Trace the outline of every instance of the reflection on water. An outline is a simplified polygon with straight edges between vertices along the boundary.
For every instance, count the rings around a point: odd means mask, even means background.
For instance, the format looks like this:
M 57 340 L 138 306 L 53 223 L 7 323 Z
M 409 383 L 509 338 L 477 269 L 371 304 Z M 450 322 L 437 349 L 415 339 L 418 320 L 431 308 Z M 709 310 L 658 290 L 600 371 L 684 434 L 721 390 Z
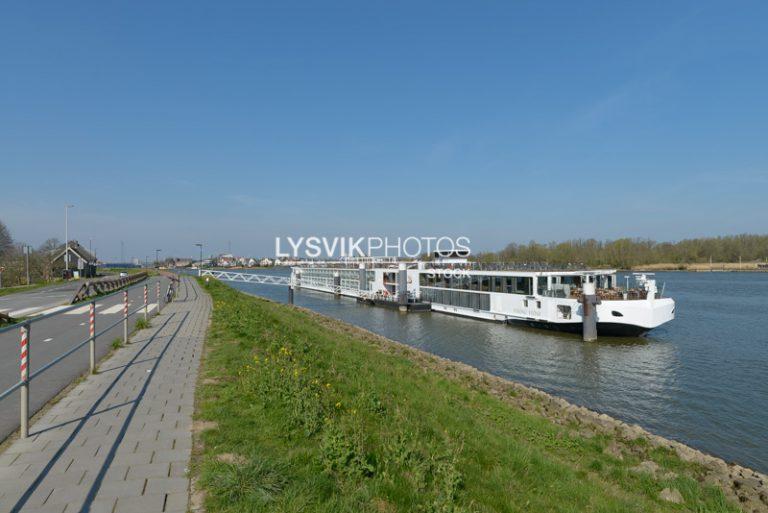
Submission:
M 642 338 L 603 338 L 591 343 L 583 343 L 578 336 L 462 318 L 435 313 L 411 314 L 357 304 L 355 300 L 304 290 L 296 291 L 296 304 L 345 321 L 437 355 L 465 363 L 494 374 L 540 388 L 581 405 L 642 426 L 654 432 L 763 471 L 768 471 L 768 381 L 766 377 L 768 346 L 765 323 L 768 318 L 768 303 L 764 300 L 768 282 L 768 274 L 714 273 L 657 273 L 657 278 L 666 284 L 666 292 L 677 301 L 676 320 Z M 286 288 L 266 285 L 232 284 L 241 290 L 283 302 L 288 298 Z M 271 272 L 287 274 L 285 269 Z

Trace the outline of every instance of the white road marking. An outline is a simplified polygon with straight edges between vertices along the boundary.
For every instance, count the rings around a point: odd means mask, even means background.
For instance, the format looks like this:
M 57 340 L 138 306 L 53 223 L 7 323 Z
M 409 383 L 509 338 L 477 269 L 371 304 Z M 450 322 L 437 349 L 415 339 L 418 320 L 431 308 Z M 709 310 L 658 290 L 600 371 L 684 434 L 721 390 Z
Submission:
M 90 306 L 89 304 L 81 307 L 64 313 L 66 315 L 79 315 L 84 314 L 89 312 Z M 101 306 L 102 305 L 97 303 L 95 306 L 97 310 Z
M 47 338 L 42 341 L 44 342 L 49 342 L 53 340 L 53 338 Z
M 72 305 L 60 305 L 40 312 L 39 311 L 37 315 L 45 315 L 53 313 L 70 307 Z
M 121 313 L 124 307 L 122 303 L 119 303 L 119 304 L 109 307 L 101 311 L 100 314 L 104 315 L 108 315 L 117 313 Z M 129 309 L 132 304 L 133 303 L 129 302 Z
M 81 326 L 83 326 L 87 323 L 84 322 L 82 322 L 78 324 Z
M 29 313 L 36 311 L 39 307 L 28 307 L 30 308 L 26 308 L 14 311 L 9 312 L 8 316 L 15 317 L 20 317 L 24 316 Z

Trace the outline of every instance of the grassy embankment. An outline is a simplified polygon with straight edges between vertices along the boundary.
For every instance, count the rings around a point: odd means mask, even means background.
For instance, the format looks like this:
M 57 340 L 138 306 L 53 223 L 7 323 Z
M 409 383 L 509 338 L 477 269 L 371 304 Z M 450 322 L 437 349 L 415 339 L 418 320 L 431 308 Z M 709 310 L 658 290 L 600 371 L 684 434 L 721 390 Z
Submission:
M 637 439 L 631 451 L 621 452 L 610 437 L 586 432 L 575 425 L 558 425 L 537 414 L 524 411 L 515 396 L 495 393 L 474 376 L 441 370 L 434 357 L 394 344 L 376 343 L 370 335 L 314 314 L 241 294 L 213 280 L 205 287 L 213 297 L 214 309 L 198 391 L 197 430 L 201 431 L 193 472 L 204 494 L 207 512 L 297 511 L 310 512 L 431 512 L 542 511 L 553 512 L 738 511 L 717 489 L 696 482 L 697 466 L 683 462 L 670 451 L 649 446 Z M 685 503 L 675 504 L 658 498 L 664 488 L 679 490 Z M 642 462 L 659 465 L 658 472 L 648 473 L 635 469 Z

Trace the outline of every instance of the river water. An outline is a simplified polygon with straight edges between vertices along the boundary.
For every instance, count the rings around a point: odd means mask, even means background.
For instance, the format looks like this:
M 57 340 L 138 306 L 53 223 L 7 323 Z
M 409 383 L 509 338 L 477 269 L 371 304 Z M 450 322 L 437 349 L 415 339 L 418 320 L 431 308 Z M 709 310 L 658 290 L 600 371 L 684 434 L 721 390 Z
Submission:
M 665 295 L 676 300 L 676 319 L 642 338 L 603 339 L 586 344 L 577 336 L 456 317 L 436 313 L 410 314 L 357 304 L 355 300 L 299 289 L 295 295 L 295 304 L 362 327 L 405 344 L 547 391 L 575 403 L 643 427 L 655 433 L 682 442 L 711 454 L 768 473 L 768 273 L 703 273 L 671 272 L 656 274 L 660 285 L 665 282 Z M 284 302 L 288 299 L 286 287 L 232 283 L 239 290 Z M 252 272 L 289 275 L 288 269 Z

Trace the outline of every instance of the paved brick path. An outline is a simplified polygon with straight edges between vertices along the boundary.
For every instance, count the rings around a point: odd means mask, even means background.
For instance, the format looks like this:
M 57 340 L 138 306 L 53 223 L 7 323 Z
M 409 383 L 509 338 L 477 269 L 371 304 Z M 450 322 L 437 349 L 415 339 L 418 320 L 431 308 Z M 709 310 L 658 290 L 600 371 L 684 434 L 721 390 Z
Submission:
M 100 364 L 98 374 L 90 376 L 72 390 L 31 426 L 29 439 L 15 441 L 0 457 L 0 512 L 54 512 L 58 513 L 99 512 L 115 513 L 132 512 L 151 513 L 188 511 L 189 487 L 187 472 L 191 452 L 194 391 L 200 355 L 211 308 L 210 299 L 191 278 L 183 277 L 176 300 L 167 306 L 160 315 L 152 319 L 152 328 L 134 334 L 131 344 Z

